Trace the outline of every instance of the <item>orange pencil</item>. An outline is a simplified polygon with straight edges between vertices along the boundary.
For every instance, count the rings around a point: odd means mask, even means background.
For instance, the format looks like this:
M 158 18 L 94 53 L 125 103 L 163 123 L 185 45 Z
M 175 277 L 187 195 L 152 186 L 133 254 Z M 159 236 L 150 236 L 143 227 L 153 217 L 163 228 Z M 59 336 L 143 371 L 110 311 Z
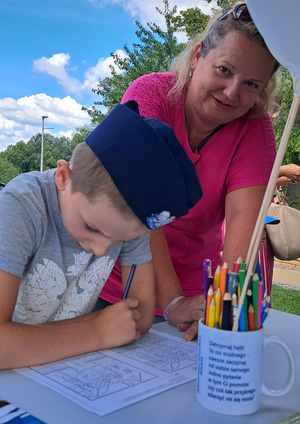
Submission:
M 252 304 L 250 304 L 248 310 L 248 330 L 251 331 L 255 331 L 255 314 L 254 309 Z
M 228 271 L 228 265 L 225 261 L 220 270 L 220 289 L 221 297 L 220 312 L 222 312 L 223 306 L 223 298 L 225 294 L 226 290 L 227 275 Z
M 212 285 L 210 285 L 207 295 L 206 307 L 205 316 L 205 324 L 208 325 L 209 323 L 209 314 L 210 304 L 214 294 Z

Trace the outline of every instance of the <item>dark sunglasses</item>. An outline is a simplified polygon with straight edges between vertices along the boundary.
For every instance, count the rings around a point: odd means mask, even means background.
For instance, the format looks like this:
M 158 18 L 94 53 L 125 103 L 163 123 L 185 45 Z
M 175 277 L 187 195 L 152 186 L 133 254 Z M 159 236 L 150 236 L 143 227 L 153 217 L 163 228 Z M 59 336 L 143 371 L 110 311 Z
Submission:
M 225 19 L 231 14 L 232 14 L 235 19 L 238 20 L 242 20 L 247 22 L 251 22 L 252 20 L 251 16 L 250 15 L 246 4 L 239 4 L 229 10 L 223 15 L 219 18 L 217 20 L 211 27 L 208 32 L 208 33 L 220 22 Z

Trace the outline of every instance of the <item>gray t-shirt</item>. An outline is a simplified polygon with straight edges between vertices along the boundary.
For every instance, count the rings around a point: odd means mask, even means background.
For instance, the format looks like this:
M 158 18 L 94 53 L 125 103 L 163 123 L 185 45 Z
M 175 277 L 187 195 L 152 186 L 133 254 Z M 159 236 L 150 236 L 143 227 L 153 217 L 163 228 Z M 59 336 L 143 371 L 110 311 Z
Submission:
M 56 169 L 42 172 L 33 172 L 21 175 L 12 180 L 0 193 L 0 269 L 20 277 L 21 281 L 16 305 L 13 317 L 13 321 L 31 324 L 35 324 L 76 317 L 92 311 L 100 293 L 118 257 L 122 265 L 142 264 L 152 259 L 149 244 L 149 235 L 143 236 L 129 242 L 124 242 L 111 247 L 104 256 L 98 257 L 85 251 L 73 241 L 64 227 L 58 205 L 54 176 Z

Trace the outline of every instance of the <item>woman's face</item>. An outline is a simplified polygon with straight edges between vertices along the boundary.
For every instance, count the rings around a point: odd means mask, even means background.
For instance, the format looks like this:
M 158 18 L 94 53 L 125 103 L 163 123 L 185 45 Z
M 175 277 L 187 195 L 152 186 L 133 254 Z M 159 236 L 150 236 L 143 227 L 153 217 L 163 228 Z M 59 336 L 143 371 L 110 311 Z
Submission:
M 271 74 L 275 65 L 275 59 L 265 48 L 247 39 L 235 31 L 226 35 L 218 47 L 212 50 L 203 58 L 200 52 L 200 45 L 196 49 L 191 64 L 193 72 L 187 91 L 186 102 L 186 112 L 194 117 L 193 122 L 206 123 L 213 128 L 242 116 L 253 106 L 258 96 L 263 89 Z

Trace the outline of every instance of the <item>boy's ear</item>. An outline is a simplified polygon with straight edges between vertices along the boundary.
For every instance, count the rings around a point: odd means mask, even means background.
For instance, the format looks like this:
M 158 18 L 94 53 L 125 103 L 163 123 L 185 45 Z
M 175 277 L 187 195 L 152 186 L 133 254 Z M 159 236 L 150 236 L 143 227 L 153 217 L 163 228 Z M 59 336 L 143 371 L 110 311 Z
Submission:
M 190 67 L 193 71 L 194 70 L 201 55 L 201 43 L 198 43 L 196 47 L 195 48 L 193 56 L 191 62 Z
M 55 183 L 57 187 L 60 191 L 64 191 L 66 187 L 70 182 L 70 177 L 72 172 L 70 167 L 68 163 L 64 160 L 59 160 L 57 163 L 57 169 L 55 175 Z

